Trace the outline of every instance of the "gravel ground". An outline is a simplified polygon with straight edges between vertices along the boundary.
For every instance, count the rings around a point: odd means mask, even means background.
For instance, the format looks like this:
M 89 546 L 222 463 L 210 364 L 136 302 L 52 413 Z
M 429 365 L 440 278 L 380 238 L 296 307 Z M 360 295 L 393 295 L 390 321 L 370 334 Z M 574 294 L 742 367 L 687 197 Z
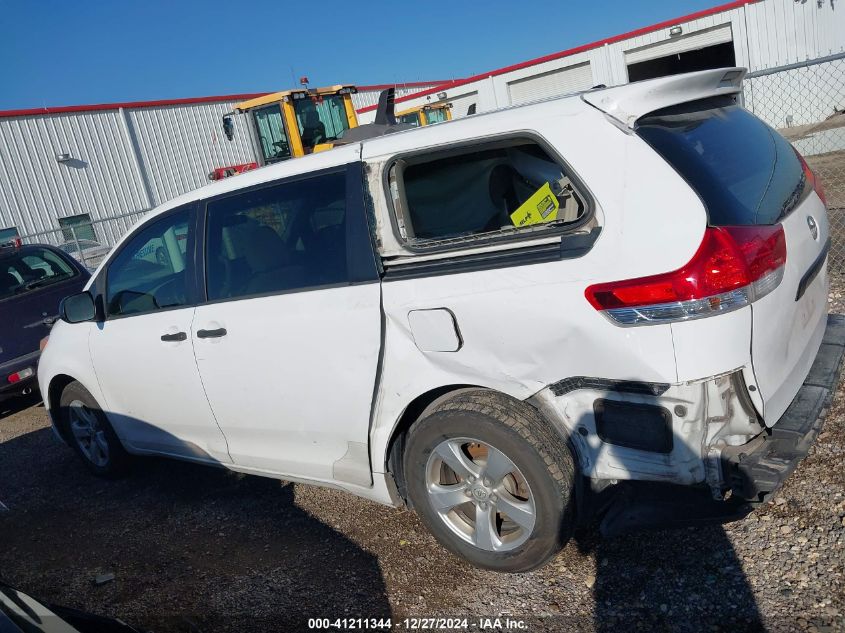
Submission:
M 124 480 L 102 481 L 89 476 L 70 449 L 54 441 L 43 407 L 35 402 L 17 403 L 14 410 L 0 413 L 0 499 L 9 509 L 0 508 L 0 574 L 5 581 L 48 601 L 112 616 L 157 631 L 305 631 L 308 617 L 392 617 L 394 624 L 407 617 L 468 617 L 469 630 L 478 630 L 482 617 L 510 616 L 530 631 L 688 630 L 737 631 L 845 630 L 845 392 L 841 387 L 831 406 L 825 429 L 816 445 L 773 502 L 761 507 L 743 521 L 724 526 L 642 533 L 604 541 L 592 530 L 581 531 L 554 561 L 537 572 L 511 576 L 476 570 L 441 549 L 412 512 L 383 507 L 341 492 L 289 484 L 166 460 L 142 460 Z M 843 312 L 845 286 L 837 277 L 831 291 L 831 307 Z M 116 580 L 97 587 L 92 580 L 101 573 L 113 573 Z

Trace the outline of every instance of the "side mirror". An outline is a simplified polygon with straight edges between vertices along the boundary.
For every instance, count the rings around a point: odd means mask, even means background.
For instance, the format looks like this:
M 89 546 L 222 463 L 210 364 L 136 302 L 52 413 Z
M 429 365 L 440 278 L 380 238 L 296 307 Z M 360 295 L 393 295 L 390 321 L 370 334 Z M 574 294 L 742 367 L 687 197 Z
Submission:
M 232 141 L 234 136 L 234 124 L 231 116 L 223 116 L 223 131 L 226 137 L 230 141 Z
M 78 323 L 94 320 L 96 312 L 94 300 L 92 295 L 86 291 L 63 298 L 59 306 L 59 315 L 62 320 L 68 323 Z

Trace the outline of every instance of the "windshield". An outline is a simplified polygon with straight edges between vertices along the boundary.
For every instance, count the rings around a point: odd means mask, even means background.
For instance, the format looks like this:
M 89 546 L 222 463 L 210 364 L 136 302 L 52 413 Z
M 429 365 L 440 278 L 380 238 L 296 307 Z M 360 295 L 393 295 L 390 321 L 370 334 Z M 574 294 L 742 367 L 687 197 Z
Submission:
M 425 113 L 427 121 L 427 124 L 439 123 L 447 120 L 447 110 L 443 108 L 431 108 L 433 109 L 426 110 Z
M 21 294 L 71 278 L 78 273 L 65 261 L 53 252 L 43 248 L 28 248 L 24 251 L 15 252 L 11 255 L 0 258 L 0 299 L 5 299 L 12 296 Z
M 281 111 L 278 103 L 252 111 L 254 118 L 264 162 L 269 163 L 277 162 L 291 157 L 290 150 Z
M 294 108 L 301 135 L 303 146 L 308 153 L 317 144 L 335 141 L 350 127 L 342 95 L 330 95 L 330 96 L 306 98 L 294 100 Z

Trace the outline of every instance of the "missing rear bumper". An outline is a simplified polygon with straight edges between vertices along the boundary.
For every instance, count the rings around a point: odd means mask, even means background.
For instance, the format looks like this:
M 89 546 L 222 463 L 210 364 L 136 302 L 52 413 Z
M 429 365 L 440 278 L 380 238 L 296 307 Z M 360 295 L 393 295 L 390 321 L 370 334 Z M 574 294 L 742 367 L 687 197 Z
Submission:
M 845 315 L 829 315 L 826 330 L 820 349 L 805 381 L 785 413 L 769 431 L 745 445 L 724 449 L 721 456 L 723 476 L 729 485 L 733 495 L 749 501 L 759 502 L 767 500 L 783 483 L 809 451 L 822 429 L 827 407 L 838 383 L 845 349 Z

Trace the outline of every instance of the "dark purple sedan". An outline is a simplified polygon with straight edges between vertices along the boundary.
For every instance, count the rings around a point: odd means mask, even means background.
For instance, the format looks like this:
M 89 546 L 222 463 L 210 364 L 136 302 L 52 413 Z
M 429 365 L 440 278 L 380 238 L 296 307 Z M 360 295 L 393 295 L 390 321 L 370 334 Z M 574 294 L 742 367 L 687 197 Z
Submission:
M 41 339 L 48 335 L 52 323 L 57 318 L 59 302 L 68 295 L 80 292 L 90 277 L 88 271 L 77 261 L 57 248 L 47 245 L 21 245 L 15 242 L 0 245 L 0 402 L 15 396 L 28 394 L 37 388 L 36 375 Z

